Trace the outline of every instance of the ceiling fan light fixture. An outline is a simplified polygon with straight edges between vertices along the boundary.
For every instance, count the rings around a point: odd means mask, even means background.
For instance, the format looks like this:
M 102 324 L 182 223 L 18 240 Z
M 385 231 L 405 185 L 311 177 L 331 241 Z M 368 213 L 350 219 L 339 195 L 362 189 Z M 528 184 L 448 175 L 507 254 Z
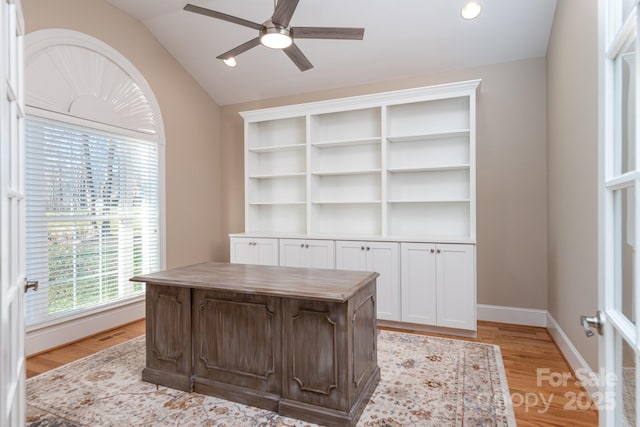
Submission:
M 290 35 L 290 30 L 287 28 L 273 24 L 270 20 L 263 24 L 264 26 L 260 33 L 260 42 L 266 47 L 274 49 L 284 49 L 290 46 L 293 41 Z
M 237 64 L 235 57 L 231 57 L 227 58 L 224 58 L 223 60 L 224 64 L 230 67 L 235 67 Z
M 461 11 L 461 16 L 465 19 L 469 20 L 474 19 L 481 13 L 482 7 L 479 3 L 474 1 L 467 2 Z

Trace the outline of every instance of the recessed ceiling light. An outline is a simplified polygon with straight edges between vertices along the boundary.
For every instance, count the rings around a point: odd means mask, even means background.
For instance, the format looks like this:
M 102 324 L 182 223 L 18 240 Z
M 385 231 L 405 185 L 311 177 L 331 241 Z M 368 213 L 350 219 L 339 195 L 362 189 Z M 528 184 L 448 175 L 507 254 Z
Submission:
M 227 66 L 231 67 L 235 67 L 237 64 L 237 62 L 235 58 L 233 57 L 228 57 L 230 58 L 223 59 L 223 61 Z
M 465 4 L 461 11 L 461 15 L 464 19 L 468 19 L 468 20 L 476 18 L 480 13 L 482 9 L 482 6 L 478 3 L 474 1 L 472 1 Z

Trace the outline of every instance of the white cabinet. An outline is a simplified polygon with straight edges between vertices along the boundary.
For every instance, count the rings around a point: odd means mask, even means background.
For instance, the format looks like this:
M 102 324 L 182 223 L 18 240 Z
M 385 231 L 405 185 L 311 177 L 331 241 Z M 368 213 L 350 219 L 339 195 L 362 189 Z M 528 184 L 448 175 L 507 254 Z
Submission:
M 278 265 L 278 239 L 272 238 L 257 238 L 231 237 L 230 242 L 230 259 L 231 263 L 270 265 Z
M 475 258 L 473 245 L 413 243 L 401 243 L 401 282 L 402 304 L 402 321 L 451 328 L 476 330 Z
M 333 240 L 293 239 L 279 239 L 279 266 L 334 269 L 335 267 L 335 245 Z
M 396 242 L 350 241 L 336 241 L 336 269 L 341 270 L 374 271 L 381 275 L 377 278 L 377 315 L 380 320 L 400 320 L 399 289 L 399 246 Z

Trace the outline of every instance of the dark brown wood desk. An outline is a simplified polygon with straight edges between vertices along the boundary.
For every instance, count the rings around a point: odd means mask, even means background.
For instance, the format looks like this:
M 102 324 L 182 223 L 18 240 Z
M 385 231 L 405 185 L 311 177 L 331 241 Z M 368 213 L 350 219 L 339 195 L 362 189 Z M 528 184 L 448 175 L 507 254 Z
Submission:
M 141 374 L 143 380 L 173 388 L 207 394 L 278 412 L 283 415 L 325 425 L 354 426 L 381 378 L 377 363 L 376 318 L 376 273 L 217 263 L 210 262 L 134 277 L 132 281 L 146 282 L 146 366 Z

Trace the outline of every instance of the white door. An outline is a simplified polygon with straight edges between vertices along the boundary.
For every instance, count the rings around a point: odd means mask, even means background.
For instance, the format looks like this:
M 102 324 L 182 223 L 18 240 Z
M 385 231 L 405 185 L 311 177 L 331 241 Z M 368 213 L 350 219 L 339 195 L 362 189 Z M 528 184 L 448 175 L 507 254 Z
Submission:
M 600 426 L 640 425 L 640 413 L 638 406 L 640 379 L 636 369 L 640 364 L 640 329 L 636 326 L 640 313 L 640 276 L 636 274 L 640 253 L 635 248 L 640 241 L 640 196 L 636 194 L 640 185 L 640 151 L 637 147 L 638 133 L 638 110 L 637 105 L 639 86 L 637 59 L 638 54 L 637 31 L 637 1 L 623 0 L 602 0 L 599 5 L 600 45 L 600 124 L 599 175 L 600 179 L 599 252 L 599 309 L 603 316 L 581 317 L 587 334 L 594 334 L 590 327 L 599 329 L 600 369 L 600 392 L 594 399 L 600 406 Z
M 473 245 L 439 244 L 436 248 L 437 322 L 438 326 L 453 328 L 476 330 L 476 309 L 474 254 L 474 249 Z
M 365 255 L 366 242 L 352 241 L 336 241 L 336 269 L 341 270 L 366 271 L 366 253 Z
M 401 270 L 402 321 L 435 326 L 437 322 L 437 306 L 435 244 L 427 243 L 401 243 Z
M 366 257 L 366 270 L 378 272 L 380 275 L 377 279 L 376 283 L 377 307 L 377 315 L 378 319 L 387 320 L 400 320 L 399 291 L 399 254 L 398 243 L 373 242 L 368 242 L 365 249 Z
M 23 426 L 25 422 L 25 386 L 24 329 L 25 248 L 24 243 L 25 218 L 24 201 L 24 159 L 23 114 L 24 110 L 22 76 L 22 49 L 24 25 L 19 1 L 2 0 L 0 8 L 1 17 L 0 88 L 0 318 L 0 425 L 9 427 Z
M 400 320 L 399 315 L 399 254 L 398 243 L 350 241 L 336 241 L 336 270 L 374 271 L 380 274 L 376 281 L 377 309 L 377 318 L 384 320 Z
M 279 261 L 278 256 L 278 239 L 253 239 L 252 259 L 251 263 L 261 265 L 277 266 Z
M 333 241 L 325 240 L 308 240 L 305 242 L 306 262 L 306 266 L 312 268 L 335 269 L 335 246 Z
M 230 262 L 232 263 L 247 264 L 251 263 L 251 250 L 253 246 L 252 240 L 247 238 L 231 238 L 230 245 Z
M 306 267 L 307 265 L 305 253 L 305 241 L 300 239 L 280 239 L 279 244 L 280 259 L 279 266 L 296 267 Z

